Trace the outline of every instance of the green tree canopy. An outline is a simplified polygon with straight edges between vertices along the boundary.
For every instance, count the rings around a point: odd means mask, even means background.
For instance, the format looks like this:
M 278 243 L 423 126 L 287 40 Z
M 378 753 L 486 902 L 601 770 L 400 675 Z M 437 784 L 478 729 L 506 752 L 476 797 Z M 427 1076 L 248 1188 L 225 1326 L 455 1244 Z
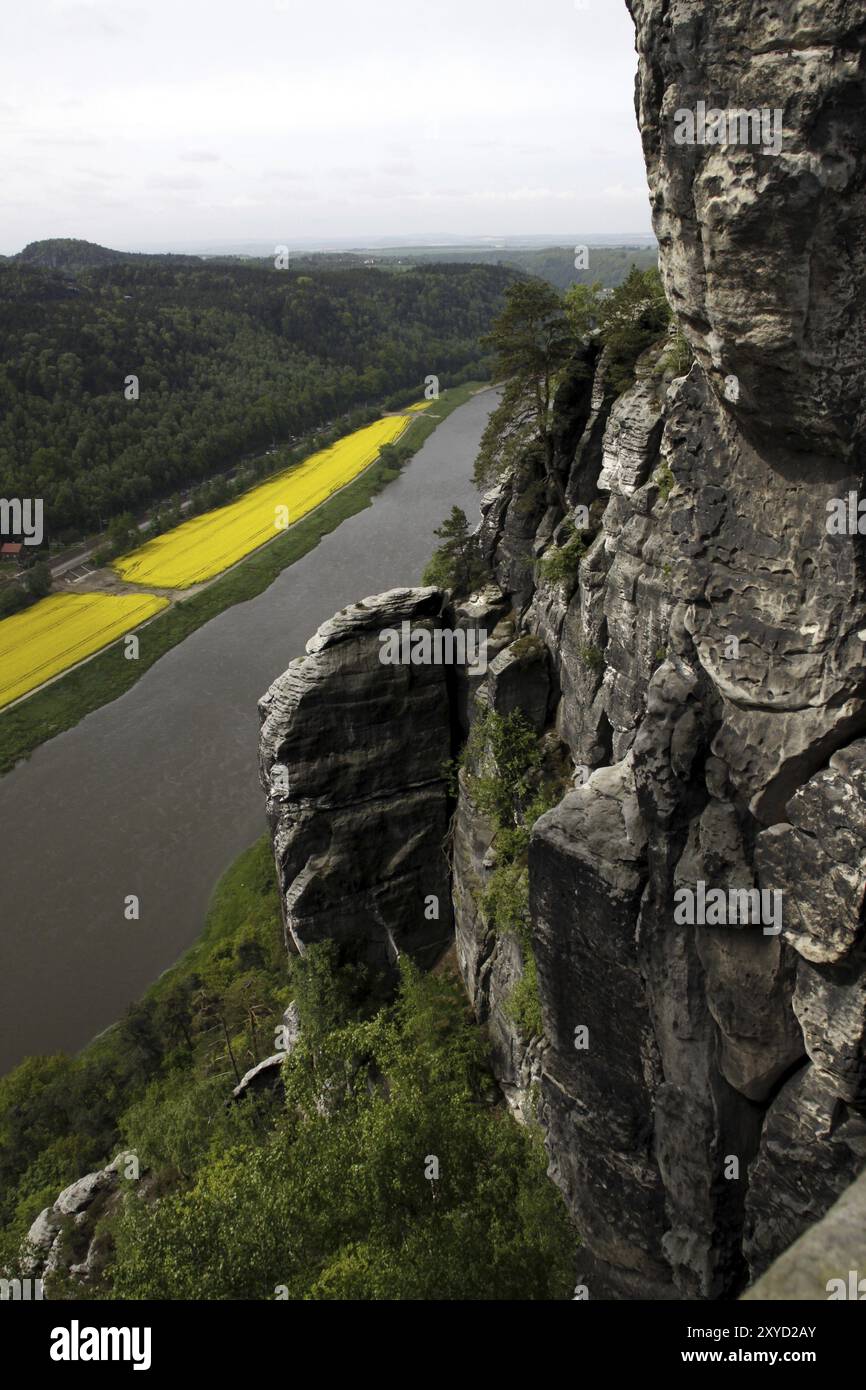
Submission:
M 554 393 L 564 367 L 572 359 L 577 344 L 575 333 L 558 293 L 546 282 L 532 278 L 510 286 L 506 293 L 506 304 L 486 341 L 494 353 L 497 377 L 505 382 L 500 406 L 493 412 L 483 435 L 475 476 L 483 485 L 500 477 L 513 465 L 517 456 L 533 446 L 537 448 L 547 480 L 555 490 L 564 511 L 567 507 L 562 484 L 554 468 L 555 451 L 552 412 Z
M 435 552 L 424 573 L 422 582 L 467 593 L 482 573 L 476 540 L 472 533 L 465 512 L 460 508 L 454 505 L 449 516 L 434 533 L 442 542 Z

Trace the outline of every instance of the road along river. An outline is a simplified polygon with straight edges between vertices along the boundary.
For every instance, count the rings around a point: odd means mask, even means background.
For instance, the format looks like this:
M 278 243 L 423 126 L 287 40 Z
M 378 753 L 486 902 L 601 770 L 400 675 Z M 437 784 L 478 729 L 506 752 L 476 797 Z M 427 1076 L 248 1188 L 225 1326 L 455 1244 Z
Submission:
M 126 694 L 36 750 L 32 757 L 0 781 L 0 1074 L 31 1053 L 75 1051 L 119 1016 L 199 936 L 211 890 L 225 868 L 265 830 L 264 800 L 257 778 L 258 699 L 322 621 L 357 598 L 417 581 L 435 543 L 433 532 L 456 503 L 476 523 L 478 499 L 470 478 L 478 444 L 497 395 L 488 389 L 448 416 L 397 478 L 365 510 L 345 521 L 255 599 L 226 610 L 160 659 Z M 126 920 L 125 901 L 132 894 L 140 900 L 139 920 Z

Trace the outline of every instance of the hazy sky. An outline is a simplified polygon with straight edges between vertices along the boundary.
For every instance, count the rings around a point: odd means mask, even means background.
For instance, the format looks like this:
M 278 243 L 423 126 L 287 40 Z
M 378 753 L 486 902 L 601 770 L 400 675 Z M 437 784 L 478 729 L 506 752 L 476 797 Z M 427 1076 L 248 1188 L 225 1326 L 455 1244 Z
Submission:
M 496 235 L 650 231 L 649 204 L 633 104 L 634 42 L 624 0 L 294 0 L 5 0 L 0 57 L 0 167 L 3 171 L 0 252 L 10 253 L 43 236 L 79 236 L 123 249 L 152 249 L 236 239 L 272 242 L 446 233 Z

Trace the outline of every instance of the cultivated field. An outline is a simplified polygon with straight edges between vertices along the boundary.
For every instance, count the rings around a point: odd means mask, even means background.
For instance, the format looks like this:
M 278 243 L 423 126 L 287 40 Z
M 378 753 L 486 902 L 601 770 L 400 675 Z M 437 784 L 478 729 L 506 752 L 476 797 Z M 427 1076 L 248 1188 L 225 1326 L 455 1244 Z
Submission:
M 381 446 L 397 441 L 412 418 L 410 412 L 381 419 L 357 431 L 277 477 L 257 487 L 230 504 L 190 520 L 114 562 L 114 569 L 128 582 L 172 589 L 185 588 L 213 578 L 277 535 L 280 528 L 293 524 L 353 479 L 376 459 Z
M 44 599 L 30 608 L 0 622 L 0 708 L 89 656 L 148 619 L 168 605 L 166 599 L 148 595 L 83 594 L 60 594 Z

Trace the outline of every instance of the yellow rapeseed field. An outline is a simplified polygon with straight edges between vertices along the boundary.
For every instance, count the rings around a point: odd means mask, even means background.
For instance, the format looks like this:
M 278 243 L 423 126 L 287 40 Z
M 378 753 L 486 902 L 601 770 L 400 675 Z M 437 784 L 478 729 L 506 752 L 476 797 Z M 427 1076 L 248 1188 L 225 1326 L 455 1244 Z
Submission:
M 65 593 L 46 598 L 31 607 L 0 622 L 0 708 L 99 650 L 154 615 L 168 604 L 168 600 L 150 595 L 108 595 L 96 593 L 69 594 Z
M 413 418 L 407 413 L 384 418 L 366 426 L 223 507 L 195 517 L 114 562 L 114 568 L 126 581 L 166 588 L 185 588 L 216 576 L 275 536 L 280 526 L 293 524 L 373 463 L 382 445 L 395 442 Z

